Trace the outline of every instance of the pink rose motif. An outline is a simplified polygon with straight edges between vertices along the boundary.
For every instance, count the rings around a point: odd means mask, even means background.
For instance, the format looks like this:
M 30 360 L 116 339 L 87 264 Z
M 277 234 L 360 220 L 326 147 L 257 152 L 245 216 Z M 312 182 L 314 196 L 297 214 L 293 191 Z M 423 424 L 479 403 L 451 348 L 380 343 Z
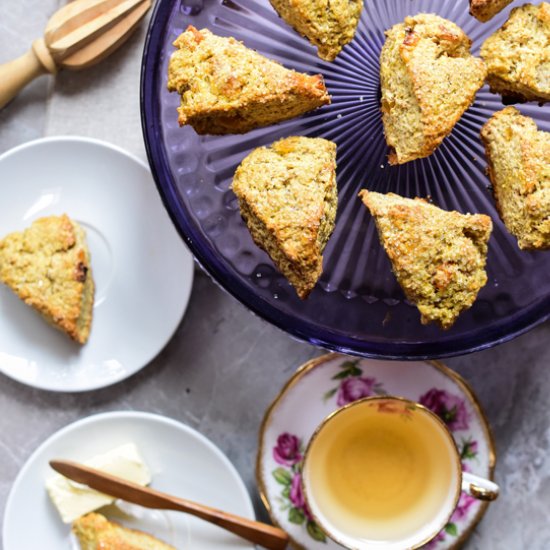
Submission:
M 276 462 L 282 465 L 288 466 L 292 466 L 302 460 L 302 456 L 299 449 L 300 443 L 299 439 L 294 435 L 287 433 L 282 433 L 277 440 L 277 444 L 273 449 L 273 457 Z
M 454 523 L 459 520 L 465 519 L 469 509 L 476 500 L 475 498 L 471 496 L 464 492 L 462 492 L 458 503 L 456 508 L 451 517 L 450 521 Z
M 303 510 L 307 518 L 311 520 L 312 518 L 311 514 L 309 510 L 305 501 L 302 489 L 301 478 L 301 473 L 295 473 L 291 483 L 290 491 L 289 496 L 290 500 L 295 507 Z
M 439 416 L 452 431 L 468 429 L 470 417 L 464 400 L 445 391 L 432 388 L 420 398 L 419 402 L 426 407 Z
M 374 378 L 369 378 L 353 376 L 345 379 L 341 383 L 338 391 L 337 400 L 337 405 L 340 407 L 359 399 L 373 395 L 376 382 Z

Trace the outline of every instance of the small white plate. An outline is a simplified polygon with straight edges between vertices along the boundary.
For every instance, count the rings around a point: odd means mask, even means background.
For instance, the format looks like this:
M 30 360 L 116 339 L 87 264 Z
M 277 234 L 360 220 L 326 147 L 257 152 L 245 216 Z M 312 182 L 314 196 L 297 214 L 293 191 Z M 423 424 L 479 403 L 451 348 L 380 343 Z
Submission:
M 69 392 L 90 390 L 110 385 L 131 375 L 151 361 L 166 344 L 179 324 L 187 306 L 193 279 L 193 261 L 191 255 L 177 234 L 162 204 L 147 165 L 115 146 L 92 139 L 72 137 L 56 137 L 34 141 L 15 148 L 0 156 L 0 238 L 11 232 L 27 228 L 35 219 L 49 215 L 66 213 L 86 229 L 96 290 L 92 327 L 88 343 L 81 347 L 52 327 L 21 301 L 5 285 L 0 285 L 0 371 L 24 384 L 48 390 Z
M 3 550 L 70 550 L 73 543 L 69 526 L 63 523 L 45 491 L 45 480 L 54 473 L 47 463 L 52 459 L 61 458 L 82 461 L 125 443 L 134 442 L 151 471 L 153 479 L 150 487 L 253 519 L 254 513 L 250 497 L 237 471 L 224 454 L 211 442 L 197 431 L 176 421 L 153 414 L 127 411 L 99 414 L 78 421 L 65 427 L 46 440 L 32 455 L 17 476 L 8 498 L 3 523 Z M 152 511 L 132 505 L 129 519 L 112 518 L 129 527 L 146 531 L 179 549 L 208 550 L 250 550 L 253 545 L 209 523 L 182 513 L 165 511 Z

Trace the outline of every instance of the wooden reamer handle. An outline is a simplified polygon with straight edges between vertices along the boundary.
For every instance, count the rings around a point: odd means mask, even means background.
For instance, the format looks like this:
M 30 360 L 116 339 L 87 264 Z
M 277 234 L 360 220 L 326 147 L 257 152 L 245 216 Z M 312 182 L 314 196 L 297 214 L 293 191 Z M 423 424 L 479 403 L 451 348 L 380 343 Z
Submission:
M 34 79 L 43 74 L 50 73 L 55 74 L 56 70 L 56 66 L 45 44 L 43 39 L 37 39 L 33 44 L 31 49 L 26 53 L 12 61 L 0 65 L 0 109 L 4 107 L 7 103 L 17 95 L 21 89 Z

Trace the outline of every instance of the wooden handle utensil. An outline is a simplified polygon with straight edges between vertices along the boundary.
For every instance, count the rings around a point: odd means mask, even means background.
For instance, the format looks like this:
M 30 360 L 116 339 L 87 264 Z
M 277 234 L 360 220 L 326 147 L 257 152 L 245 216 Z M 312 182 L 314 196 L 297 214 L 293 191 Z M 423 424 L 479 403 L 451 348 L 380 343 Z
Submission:
M 72 480 L 86 485 L 95 490 L 114 497 L 149 508 L 181 511 L 193 515 L 229 531 L 251 542 L 273 550 L 283 550 L 287 546 L 288 536 L 282 529 L 180 498 L 132 483 L 115 476 L 93 469 L 78 463 L 64 460 L 52 460 L 49 465 L 59 473 Z
M 64 68 L 78 70 L 88 67 L 104 59 L 127 39 L 151 6 L 152 0 L 74 0 L 57 11 L 48 21 L 43 38 L 35 40 L 27 53 L 16 59 L 0 66 L 0 108 L 6 105 L 22 88 L 36 77 L 46 73 L 54 74 L 60 69 Z

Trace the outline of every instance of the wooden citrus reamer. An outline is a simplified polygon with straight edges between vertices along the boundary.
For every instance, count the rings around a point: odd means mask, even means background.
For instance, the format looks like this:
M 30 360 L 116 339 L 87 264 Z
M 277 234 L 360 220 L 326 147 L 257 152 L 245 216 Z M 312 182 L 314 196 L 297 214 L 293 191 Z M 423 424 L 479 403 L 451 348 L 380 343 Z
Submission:
M 35 78 L 46 73 L 54 74 L 61 68 L 79 70 L 91 66 L 105 58 L 127 39 L 151 6 L 151 0 L 75 0 L 57 11 L 48 21 L 43 38 L 36 39 L 27 53 L 16 59 L 0 66 L 0 109 L 4 106 L 26 85 Z

